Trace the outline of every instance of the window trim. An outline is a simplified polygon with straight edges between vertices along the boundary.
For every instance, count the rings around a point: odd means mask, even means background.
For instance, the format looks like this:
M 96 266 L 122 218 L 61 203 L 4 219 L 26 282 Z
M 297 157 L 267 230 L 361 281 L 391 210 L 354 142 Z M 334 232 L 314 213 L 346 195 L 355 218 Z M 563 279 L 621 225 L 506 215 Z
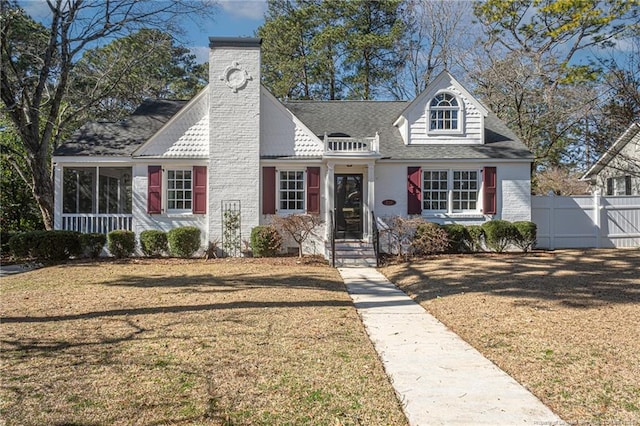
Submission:
M 464 133 L 465 123 L 465 115 L 464 104 L 461 98 L 454 92 L 447 90 L 440 90 L 431 97 L 427 103 L 426 108 L 426 126 L 427 134 L 434 135 L 460 135 Z M 432 121 L 431 115 L 433 111 L 455 111 L 457 112 L 457 127 L 450 129 L 431 129 Z M 435 98 L 441 95 L 448 95 L 455 99 L 457 105 L 457 109 L 452 108 L 434 107 L 431 105 Z
M 307 204 L 307 173 L 306 168 L 276 168 L 276 192 L 275 196 L 276 198 L 276 213 L 284 215 L 293 214 L 297 214 L 306 212 Z M 302 209 L 281 209 L 281 203 L 282 199 L 281 194 L 282 189 L 280 188 L 281 182 L 281 173 L 285 173 L 288 172 L 302 172 L 302 196 L 301 200 L 302 204 Z
M 445 168 L 431 169 L 423 168 L 421 176 L 421 194 L 422 198 L 421 202 L 422 212 L 425 215 L 446 214 L 455 215 L 481 214 L 481 196 L 482 180 L 481 169 L 463 169 Z M 425 192 L 426 184 L 425 175 L 428 171 L 429 173 L 438 172 L 447 172 L 446 206 L 446 210 L 430 210 L 424 208 L 426 202 Z M 454 187 L 454 176 L 456 172 L 464 173 L 465 172 L 473 172 L 476 174 L 475 205 L 475 209 L 454 209 L 454 193 L 456 190 Z
M 164 190 L 162 191 L 163 195 L 163 199 L 162 203 L 166 214 L 192 214 L 193 210 L 194 194 L 194 176 L 193 167 L 185 166 L 164 167 L 163 180 Z M 169 176 L 170 172 L 177 172 L 175 171 L 190 172 L 190 190 L 191 196 L 189 200 L 190 204 L 189 208 L 177 209 L 173 209 L 169 208 L 169 204 L 170 200 L 169 193 L 172 190 L 169 186 Z M 186 201 L 186 199 L 182 199 L 182 201 Z

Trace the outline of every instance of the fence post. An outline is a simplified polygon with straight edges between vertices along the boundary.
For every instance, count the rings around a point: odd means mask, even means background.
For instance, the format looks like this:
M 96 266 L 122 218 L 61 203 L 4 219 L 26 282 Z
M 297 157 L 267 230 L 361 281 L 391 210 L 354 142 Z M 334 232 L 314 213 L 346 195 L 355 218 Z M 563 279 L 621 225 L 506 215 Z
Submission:
M 594 232 L 596 233 L 595 237 L 596 239 L 595 244 L 596 248 L 601 248 L 601 200 L 599 191 L 595 190 L 593 193 L 593 210 Z
M 555 236 L 556 232 L 555 227 L 555 208 L 556 198 L 554 193 L 550 191 L 549 196 L 550 201 L 549 212 L 549 233 L 550 231 L 549 240 L 549 250 L 555 250 Z

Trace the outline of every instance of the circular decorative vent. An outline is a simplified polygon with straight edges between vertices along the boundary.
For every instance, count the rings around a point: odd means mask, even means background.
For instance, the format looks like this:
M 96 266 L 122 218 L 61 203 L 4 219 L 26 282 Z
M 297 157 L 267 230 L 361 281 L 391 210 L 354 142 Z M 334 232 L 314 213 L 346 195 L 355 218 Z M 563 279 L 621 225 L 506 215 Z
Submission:
M 224 81 L 226 85 L 232 89 L 234 93 L 241 89 L 246 85 L 248 80 L 252 80 L 252 78 L 249 74 L 238 62 L 234 61 L 230 66 L 226 67 L 222 75 L 220 76 L 220 80 Z

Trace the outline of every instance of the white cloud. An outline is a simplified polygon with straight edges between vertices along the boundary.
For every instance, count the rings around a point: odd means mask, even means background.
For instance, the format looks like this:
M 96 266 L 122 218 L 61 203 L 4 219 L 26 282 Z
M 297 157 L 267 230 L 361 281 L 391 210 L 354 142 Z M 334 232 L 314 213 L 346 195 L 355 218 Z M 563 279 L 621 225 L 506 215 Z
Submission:
M 267 9 L 267 4 L 265 0 L 221 0 L 219 3 L 223 10 L 231 15 L 243 18 L 246 18 L 254 20 L 262 20 Z
M 189 48 L 190 52 L 196 56 L 196 63 L 201 64 L 199 63 L 204 63 L 209 61 L 209 47 L 203 46 L 193 46 Z

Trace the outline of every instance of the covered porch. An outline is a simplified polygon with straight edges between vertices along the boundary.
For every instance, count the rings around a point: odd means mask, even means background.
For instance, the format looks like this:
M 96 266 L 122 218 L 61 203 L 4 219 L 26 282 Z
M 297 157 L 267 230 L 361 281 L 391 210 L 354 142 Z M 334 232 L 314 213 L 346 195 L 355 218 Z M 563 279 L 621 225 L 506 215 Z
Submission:
M 54 169 L 55 175 L 55 203 L 54 228 L 58 229 L 74 231 L 85 233 L 108 233 L 114 230 L 132 230 L 133 226 L 132 211 L 132 167 L 125 165 L 102 165 L 88 166 L 75 163 L 69 164 L 56 164 Z

